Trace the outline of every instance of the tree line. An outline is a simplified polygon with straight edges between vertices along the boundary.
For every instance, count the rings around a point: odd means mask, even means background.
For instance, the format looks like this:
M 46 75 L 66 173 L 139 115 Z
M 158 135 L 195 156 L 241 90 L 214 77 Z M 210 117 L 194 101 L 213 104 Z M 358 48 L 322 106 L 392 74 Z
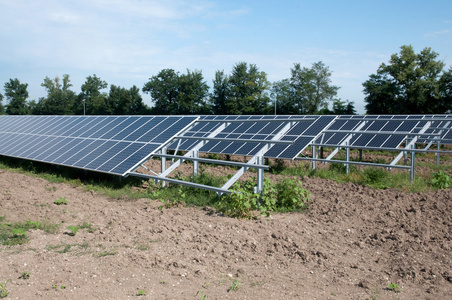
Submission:
M 221 70 L 217 70 L 210 89 L 201 72 L 188 70 L 183 74 L 172 69 L 164 69 L 150 78 L 140 91 L 150 95 L 153 103 L 152 108 L 144 104 L 139 88 L 135 85 L 129 89 L 109 84 L 95 75 L 88 76 L 82 86 L 79 95 L 71 90 L 70 76 L 66 74 L 52 79 L 46 77 L 41 85 L 46 90 L 47 95 L 36 100 L 28 101 L 28 84 L 22 83 L 17 79 L 11 79 L 4 84 L 4 96 L 0 92 L 0 113 L 15 115 L 31 114 L 36 115 L 118 115 L 157 114 L 171 115 L 176 114 L 184 115 L 197 114 L 237 115 L 270 114 L 348 114 L 356 114 L 354 103 L 336 98 L 339 87 L 332 84 L 330 68 L 320 61 L 314 63 L 309 67 L 302 67 L 298 62 L 293 65 L 290 78 L 271 83 L 267 78 L 267 74 L 259 69 L 256 65 L 243 62 L 236 63 L 229 74 Z M 368 80 L 363 83 L 367 114 L 444 114 L 452 111 L 452 69 L 444 70 L 445 64 L 438 59 L 437 53 L 426 47 L 417 55 L 411 46 L 402 46 L 400 53 L 392 55 L 389 64 L 382 63 L 375 74 L 370 75 Z M 7 105 L 2 104 L 5 97 Z

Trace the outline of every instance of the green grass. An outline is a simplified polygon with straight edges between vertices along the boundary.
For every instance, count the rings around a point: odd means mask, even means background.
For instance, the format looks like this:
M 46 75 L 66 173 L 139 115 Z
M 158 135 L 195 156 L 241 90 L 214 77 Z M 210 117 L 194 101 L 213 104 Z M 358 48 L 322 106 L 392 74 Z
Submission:
M 60 224 L 53 224 L 46 220 L 42 221 L 34 221 L 28 220 L 21 222 L 15 222 L 11 223 L 5 222 L 6 218 L 4 215 L 0 220 L 0 244 L 9 246 L 20 245 L 28 242 L 29 238 L 27 235 L 28 230 L 34 230 L 39 229 L 52 234 L 57 232 L 59 228 Z

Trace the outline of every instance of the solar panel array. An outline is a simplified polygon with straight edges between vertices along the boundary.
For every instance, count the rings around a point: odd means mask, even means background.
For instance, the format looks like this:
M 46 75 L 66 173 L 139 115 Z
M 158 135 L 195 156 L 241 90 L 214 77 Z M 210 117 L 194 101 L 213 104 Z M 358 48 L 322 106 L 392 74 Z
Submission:
M 441 133 L 442 143 L 452 143 L 452 116 L 394 115 L 371 116 L 266 116 L 0 116 L 0 155 L 15 157 L 124 176 L 134 170 L 154 153 L 179 135 L 200 138 L 211 136 L 215 132 L 215 138 L 239 139 L 247 141 L 206 141 L 199 151 L 203 152 L 236 155 L 253 156 L 268 145 L 257 140 L 272 140 L 293 141 L 292 145 L 275 144 L 264 153 L 264 157 L 293 159 L 314 141 L 319 144 L 340 146 L 347 139 L 351 146 L 386 148 L 398 148 L 408 135 L 390 134 L 386 133 L 418 133 L 422 130 L 426 133 Z M 182 139 L 169 145 L 169 149 L 189 150 L 202 140 Z M 419 137 L 418 142 L 427 143 L 437 136 Z M 294 119 L 293 126 L 286 131 L 287 119 Z M 295 119 L 309 119 L 315 120 L 295 122 Z M 230 122 L 223 128 L 219 128 L 225 124 L 217 121 Z M 328 132 L 328 130 L 338 130 L 344 132 Z M 195 122 L 199 119 L 204 122 Z
M 124 176 L 135 168 L 165 143 L 194 122 L 198 118 L 191 116 L 0 116 L 0 155 L 8 156 L 102 172 Z
M 421 115 L 387 115 L 377 116 L 368 115 L 364 116 L 339 116 L 335 121 L 327 130 L 339 130 L 348 132 L 335 133 L 325 132 L 325 134 L 315 141 L 318 143 L 340 145 L 347 139 L 349 139 L 349 145 L 361 147 L 397 148 L 407 139 L 407 135 L 403 135 L 393 134 L 395 135 L 386 134 L 387 132 L 402 133 L 402 132 L 417 133 L 427 124 L 429 117 Z M 417 120 L 419 119 L 425 119 L 425 121 Z M 381 134 L 375 133 L 376 132 L 381 132 Z M 350 137 L 351 133 L 354 136 Z M 360 133 L 353 133 L 355 131 Z
M 212 120 L 212 122 L 205 122 L 199 123 L 188 131 L 184 133 L 184 136 L 191 137 L 207 137 L 222 124 L 216 121 L 264 120 L 293 119 L 307 119 L 314 118 L 316 121 L 305 121 L 299 122 L 280 138 L 280 140 L 287 141 L 293 141 L 293 145 L 275 145 L 263 155 L 266 157 L 292 159 L 305 149 L 316 136 L 334 120 L 335 116 L 266 116 L 204 116 L 200 119 L 206 121 Z M 215 138 L 228 138 L 249 140 L 249 142 L 209 141 L 198 150 L 202 152 L 223 154 L 253 156 L 267 144 L 262 143 L 252 142 L 252 140 L 271 140 L 277 135 L 288 121 L 274 122 L 254 122 L 232 123 L 215 136 Z M 170 149 L 190 150 L 193 146 L 202 140 L 182 139 L 179 148 L 176 142 L 169 146 Z
M 424 133 L 439 133 L 441 136 L 437 136 L 433 135 L 419 139 L 419 143 L 423 143 L 427 144 L 431 141 L 440 138 L 442 144 L 452 144 L 452 115 L 436 115 L 432 116 L 428 116 L 426 117 L 439 118 L 443 119 L 439 121 L 433 121 L 430 127 Z M 445 119 L 451 119 L 446 121 Z

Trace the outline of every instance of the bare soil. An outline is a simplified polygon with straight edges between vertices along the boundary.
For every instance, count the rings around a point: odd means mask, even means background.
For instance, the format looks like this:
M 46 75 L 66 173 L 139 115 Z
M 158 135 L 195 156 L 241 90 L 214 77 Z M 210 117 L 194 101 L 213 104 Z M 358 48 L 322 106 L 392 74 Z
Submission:
M 0 246 L 0 284 L 12 279 L 7 285 L 8 299 L 130 299 L 138 297 L 153 299 L 210 299 L 452 299 L 452 189 L 423 193 L 406 193 L 394 190 L 377 190 L 350 183 L 343 184 L 317 178 L 302 178 L 303 184 L 312 194 L 309 211 L 301 213 L 276 214 L 256 220 L 240 220 L 224 217 L 211 209 L 183 206 L 159 209 L 161 201 L 145 199 L 114 199 L 67 184 L 57 184 L 41 179 L 7 171 L 0 171 L 0 216 L 5 216 L 8 222 L 31 220 L 61 224 L 59 231 L 53 235 L 40 230 L 29 230 L 30 242 L 17 246 Z M 68 235 L 67 226 L 85 223 L 92 225 L 92 229 L 80 229 L 75 236 Z M 401 288 L 398 293 L 388 289 L 389 283 L 395 283 Z M 53 202 L 61 197 L 67 199 L 68 205 L 57 205 Z M 20 277 L 23 271 L 31 274 L 27 280 Z M 217 167 L 215 173 L 226 172 L 225 168 Z

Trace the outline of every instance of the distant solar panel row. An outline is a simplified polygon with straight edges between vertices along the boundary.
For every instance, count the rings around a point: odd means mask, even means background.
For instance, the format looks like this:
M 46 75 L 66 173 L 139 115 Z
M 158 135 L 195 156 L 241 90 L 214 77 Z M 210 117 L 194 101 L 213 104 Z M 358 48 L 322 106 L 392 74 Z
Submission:
M 91 170 L 119 175 L 123 176 L 132 171 L 142 162 L 166 142 L 178 134 L 195 121 L 197 117 L 165 116 L 0 116 L 0 154 L 8 156 Z
M 315 121 L 299 122 L 279 139 L 281 140 L 294 141 L 294 145 L 275 145 L 263 155 L 266 157 L 292 159 L 305 149 L 316 136 L 334 120 L 335 116 L 268 116 L 204 116 L 200 119 L 205 121 L 212 120 L 212 122 L 203 122 L 196 125 L 191 129 L 183 134 L 184 136 L 193 137 L 206 137 L 222 124 L 216 121 L 261 120 L 296 119 L 315 118 Z M 262 143 L 252 142 L 253 139 L 258 140 L 271 140 L 276 136 L 287 122 L 273 122 L 256 122 L 232 123 L 214 137 L 219 138 L 230 138 L 251 140 L 248 142 L 238 142 L 210 141 L 200 148 L 201 152 L 249 156 L 253 156 L 266 145 Z M 178 149 L 187 151 L 202 140 L 182 139 Z M 168 148 L 173 149 L 177 149 L 177 143 L 174 143 Z
M 368 115 L 364 116 L 339 116 L 327 130 L 339 130 L 350 131 L 347 133 L 333 133 L 325 132 L 316 142 L 318 143 L 339 145 L 348 139 L 350 145 L 362 147 L 398 148 L 408 136 L 400 135 L 376 134 L 371 132 L 392 132 L 397 133 L 401 132 L 418 133 L 426 126 L 427 122 L 432 120 L 433 116 L 415 115 L 387 115 L 377 116 Z M 362 133 L 353 133 L 354 130 Z M 419 139 L 418 142 L 424 141 Z M 418 119 L 426 119 L 422 121 Z

